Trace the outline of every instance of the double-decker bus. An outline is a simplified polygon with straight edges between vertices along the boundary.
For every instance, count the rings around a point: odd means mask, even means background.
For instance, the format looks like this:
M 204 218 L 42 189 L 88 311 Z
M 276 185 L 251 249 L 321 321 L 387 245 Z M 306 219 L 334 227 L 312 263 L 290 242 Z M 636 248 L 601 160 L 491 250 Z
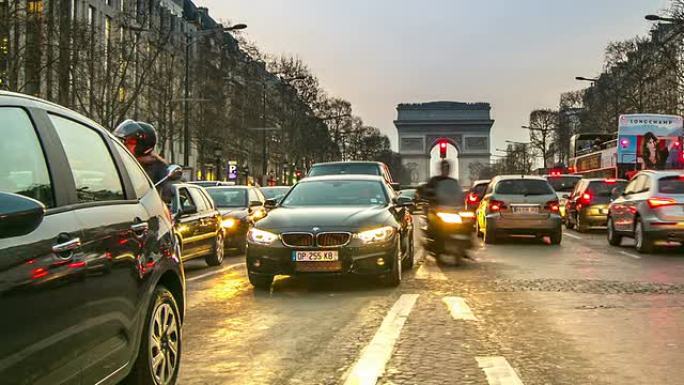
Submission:
M 684 169 L 684 153 L 682 149 L 684 141 L 683 119 L 679 116 L 650 114 L 620 115 L 617 137 L 603 134 L 582 134 L 573 136 L 571 140 L 571 153 L 575 155 L 570 160 L 570 168 L 571 172 L 592 178 L 600 177 L 609 178 L 629 178 L 638 171 L 646 169 L 662 170 L 667 169 Z

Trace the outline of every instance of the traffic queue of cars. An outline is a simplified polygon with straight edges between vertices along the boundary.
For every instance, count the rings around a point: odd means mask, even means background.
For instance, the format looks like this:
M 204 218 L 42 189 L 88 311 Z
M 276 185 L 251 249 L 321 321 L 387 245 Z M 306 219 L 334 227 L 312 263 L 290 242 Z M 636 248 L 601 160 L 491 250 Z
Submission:
M 559 244 L 562 238 L 561 223 L 568 229 L 574 229 L 581 233 L 596 229 L 606 229 L 608 243 L 614 246 L 620 245 L 624 237 L 634 238 L 636 251 L 649 254 L 659 245 L 674 245 L 684 246 L 684 174 L 681 170 L 661 171 L 645 170 L 636 174 L 631 180 L 604 178 L 583 178 L 578 175 L 547 175 L 543 177 L 525 176 L 499 176 L 491 180 L 476 181 L 467 193 L 465 200 L 466 207 L 475 211 L 477 219 L 475 229 L 478 236 L 483 236 L 486 243 L 496 243 L 505 235 L 525 234 L 540 237 L 548 235 L 552 244 Z

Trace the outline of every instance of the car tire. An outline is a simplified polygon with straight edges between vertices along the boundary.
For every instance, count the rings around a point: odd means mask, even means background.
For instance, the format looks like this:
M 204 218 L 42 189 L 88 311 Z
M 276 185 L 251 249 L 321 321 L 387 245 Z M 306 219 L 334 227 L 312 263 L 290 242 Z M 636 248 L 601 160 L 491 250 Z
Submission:
M 584 220 L 582 220 L 582 215 L 581 213 L 577 213 L 576 219 L 576 223 L 577 231 L 580 233 L 586 233 L 588 229 L 584 223 Z
M 549 236 L 551 245 L 560 245 L 562 241 L 562 227 L 558 225 L 558 228 L 553 231 Z
M 413 236 L 411 233 L 409 242 L 409 246 L 404 259 L 402 268 L 406 270 L 410 270 L 414 267 L 415 249 L 415 248 Z
M 400 285 L 402 278 L 402 265 L 400 244 L 401 243 L 397 242 L 396 251 L 396 259 L 394 262 L 390 271 L 385 278 L 385 282 L 386 286 L 393 287 L 397 287 Z
M 224 259 L 225 253 L 225 247 L 224 242 L 225 240 L 223 232 L 219 232 L 215 238 L 211 254 L 207 255 L 205 258 L 206 263 L 210 266 L 218 266 L 222 264 Z
M 617 233 L 614 226 L 614 223 L 611 217 L 608 217 L 607 224 L 607 239 L 609 244 L 613 246 L 619 246 L 621 245 L 623 236 Z
M 570 218 L 566 212 L 566 216 L 564 220 L 566 229 L 571 230 L 575 227 L 573 223 L 570 220 Z
M 490 222 L 486 222 L 485 226 L 484 238 L 485 244 L 497 244 L 499 241 L 498 235 L 495 229 L 488 223 Z
M 269 275 L 258 275 L 248 272 L 248 278 L 250 283 L 255 289 L 262 290 L 270 290 L 274 279 L 274 277 Z
M 643 228 L 643 222 L 641 218 L 637 218 L 634 232 L 635 246 L 636 250 L 640 253 L 647 254 L 652 253 L 655 245 Z
M 132 371 L 123 383 L 130 385 L 172 385 L 177 382 L 182 348 L 182 331 L 180 313 L 176 300 L 170 291 L 163 286 L 158 286 L 155 290 L 148 310 L 137 359 L 134 364 Z M 169 372 L 166 365 L 168 360 L 173 362 Z M 158 362 L 156 368 L 154 362 L 157 357 L 164 357 Z M 155 343 L 155 339 L 161 342 Z

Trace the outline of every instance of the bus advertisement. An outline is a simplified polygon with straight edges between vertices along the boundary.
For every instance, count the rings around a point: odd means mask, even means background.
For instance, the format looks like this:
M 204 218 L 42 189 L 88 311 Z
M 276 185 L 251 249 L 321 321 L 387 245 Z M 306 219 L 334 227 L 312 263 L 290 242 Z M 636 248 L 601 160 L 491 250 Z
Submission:
M 673 169 L 684 169 L 684 153 L 681 149 L 684 145 L 684 136 L 683 119 L 679 116 L 652 114 L 620 115 L 617 139 L 605 141 L 605 134 L 580 134 L 573 136 L 571 141 L 573 156 L 570 160 L 570 169 L 572 173 L 580 174 L 586 177 L 625 178 L 630 179 L 632 175 L 641 170 L 648 169 L 658 170 Z
M 618 177 L 628 177 L 638 171 L 646 169 L 660 170 L 671 169 L 684 169 L 684 155 L 681 150 L 684 142 L 684 127 L 682 117 L 669 115 L 643 114 L 634 114 L 632 115 L 621 115 L 619 120 L 617 154 Z

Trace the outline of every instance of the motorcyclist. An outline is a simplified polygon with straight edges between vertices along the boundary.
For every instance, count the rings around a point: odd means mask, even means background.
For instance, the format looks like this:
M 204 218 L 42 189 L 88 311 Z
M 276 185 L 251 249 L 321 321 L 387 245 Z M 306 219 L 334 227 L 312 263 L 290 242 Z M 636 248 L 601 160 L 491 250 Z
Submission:
M 129 119 L 123 122 L 114 130 L 113 134 L 122 141 L 131 153 L 135 156 L 150 178 L 155 184 L 166 177 L 168 164 L 160 155 L 155 152 L 157 140 L 157 132 L 153 125 L 143 122 L 137 122 Z
M 169 163 L 155 151 L 157 140 L 157 132 L 154 126 L 148 123 L 137 121 L 129 120 L 123 122 L 114 130 L 113 134 L 122 141 L 125 146 L 136 158 L 155 185 L 161 181 L 167 178 Z M 168 187 L 171 183 L 164 183 L 157 187 L 164 201 L 170 201 L 170 190 Z
M 440 162 L 440 174 L 433 177 L 429 180 L 427 184 L 423 186 L 421 193 L 423 199 L 427 200 L 431 206 L 439 205 L 448 206 L 459 206 L 463 204 L 464 200 L 463 192 L 457 179 L 450 177 L 451 165 L 449 161 L 445 159 Z

